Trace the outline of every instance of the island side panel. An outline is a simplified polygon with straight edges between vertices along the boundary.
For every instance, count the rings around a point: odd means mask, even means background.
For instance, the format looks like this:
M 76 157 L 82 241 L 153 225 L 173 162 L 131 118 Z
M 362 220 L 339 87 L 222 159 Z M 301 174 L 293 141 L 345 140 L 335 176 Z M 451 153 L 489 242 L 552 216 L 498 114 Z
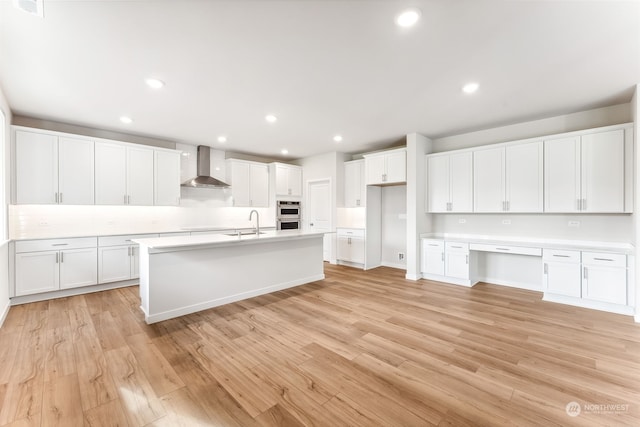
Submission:
M 139 245 L 139 290 L 141 301 L 141 305 L 140 307 L 144 313 L 146 318 L 149 312 L 149 251 L 147 246 L 143 245 Z
M 191 250 L 182 250 L 148 254 L 148 306 L 144 316 L 148 324 L 172 318 L 228 303 L 323 279 L 323 235 L 316 235 L 307 237 L 275 241 L 253 241 L 249 244 L 243 244 L 203 248 L 195 247 Z

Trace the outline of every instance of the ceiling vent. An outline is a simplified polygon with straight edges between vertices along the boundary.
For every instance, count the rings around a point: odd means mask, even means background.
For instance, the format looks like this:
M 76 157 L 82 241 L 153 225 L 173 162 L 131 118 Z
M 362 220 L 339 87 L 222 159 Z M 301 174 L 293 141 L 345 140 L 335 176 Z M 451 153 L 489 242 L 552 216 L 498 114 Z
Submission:
M 13 0 L 14 7 L 28 13 L 36 16 L 43 17 L 43 4 L 44 0 Z

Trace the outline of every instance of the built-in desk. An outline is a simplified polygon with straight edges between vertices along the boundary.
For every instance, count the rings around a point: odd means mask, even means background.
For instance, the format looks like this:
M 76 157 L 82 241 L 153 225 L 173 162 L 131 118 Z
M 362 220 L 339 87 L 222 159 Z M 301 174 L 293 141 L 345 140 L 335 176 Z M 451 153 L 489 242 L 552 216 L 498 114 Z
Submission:
M 635 298 L 633 262 L 635 249 L 631 244 L 606 242 L 549 240 L 506 237 L 502 239 L 487 236 L 422 234 L 421 276 L 426 279 L 471 287 L 480 281 L 544 292 L 543 299 L 550 301 L 619 313 L 633 315 Z

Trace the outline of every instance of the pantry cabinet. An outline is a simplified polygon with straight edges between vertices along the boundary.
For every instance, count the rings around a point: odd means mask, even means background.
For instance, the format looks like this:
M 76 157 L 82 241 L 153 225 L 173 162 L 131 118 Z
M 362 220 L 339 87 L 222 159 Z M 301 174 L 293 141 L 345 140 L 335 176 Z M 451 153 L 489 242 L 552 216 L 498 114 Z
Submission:
M 473 207 L 472 201 L 473 197 L 473 152 L 464 152 L 455 154 L 427 156 L 427 212 L 435 213 L 450 212 L 473 212 Z
M 523 143 L 476 150 L 473 152 L 474 188 L 474 212 L 543 212 L 543 146 L 542 141 Z
M 366 185 L 376 185 L 397 184 L 406 182 L 406 147 L 400 149 L 390 150 L 378 153 L 368 154 L 364 155 L 365 162 Z
M 272 169 L 275 176 L 275 196 L 285 196 L 302 197 L 302 168 L 298 166 L 279 163 L 273 163 L 273 168 Z
M 625 136 L 623 128 L 615 130 L 548 140 L 544 141 L 545 155 L 545 212 L 625 212 Z
M 154 205 L 159 206 L 178 206 L 180 202 L 180 153 L 176 151 L 154 151 Z
M 364 160 L 355 160 L 344 163 L 344 174 L 345 186 L 344 191 L 345 203 L 345 207 L 362 207 L 366 206 L 366 194 L 365 173 Z
M 227 162 L 226 174 L 227 172 L 227 181 L 231 186 L 234 207 L 269 207 L 269 174 L 268 165 L 261 163 L 233 159 L 229 159 Z
M 16 188 L 15 193 L 15 203 L 20 204 L 60 204 L 71 205 L 94 204 L 94 142 L 88 139 L 64 137 L 53 134 L 16 130 L 15 135 Z
M 154 150 L 145 148 L 132 147 L 122 144 L 97 142 L 96 147 L 96 204 L 103 205 L 153 205 L 154 189 Z

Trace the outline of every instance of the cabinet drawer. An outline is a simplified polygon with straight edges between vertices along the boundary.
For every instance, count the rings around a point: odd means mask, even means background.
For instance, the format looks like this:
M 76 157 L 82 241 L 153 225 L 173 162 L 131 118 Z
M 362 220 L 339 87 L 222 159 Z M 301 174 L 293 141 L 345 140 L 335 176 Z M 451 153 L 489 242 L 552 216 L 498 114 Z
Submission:
M 360 237 L 364 238 L 365 236 L 365 230 L 363 229 L 341 228 L 337 228 L 337 235 L 339 236 L 352 237 Z
M 448 253 L 457 253 L 455 252 L 464 253 L 468 253 L 469 251 L 469 243 L 451 242 L 445 242 L 445 246 L 447 254 Z
M 100 247 L 117 246 L 135 244 L 131 241 L 134 239 L 151 238 L 158 237 L 158 234 L 138 234 L 134 235 L 108 236 L 98 237 L 98 246 Z
M 94 237 L 89 237 L 85 238 L 54 239 L 23 241 L 19 241 L 15 243 L 15 253 L 34 252 L 55 250 L 74 249 L 97 247 L 97 239 Z
M 542 255 L 542 249 L 540 248 L 503 245 L 477 244 L 471 244 L 469 249 L 476 251 L 481 251 L 503 253 L 517 254 L 521 255 L 540 256 Z
M 445 242 L 443 240 L 429 239 L 422 239 L 422 245 L 424 250 L 438 250 L 443 251 Z
M 580 263 L 581 257 L 579 251 L 558 250 L 552 249 L 543 249 L 543 261 L 554 262 L 576 263 Z
M 626 255 L 620 254 L 606 253 L 586 252 L 582 252 L 582 261 L 584 265 L 595 266 L 618 267 L 626 268 L 627 265 L 626 260 Z

